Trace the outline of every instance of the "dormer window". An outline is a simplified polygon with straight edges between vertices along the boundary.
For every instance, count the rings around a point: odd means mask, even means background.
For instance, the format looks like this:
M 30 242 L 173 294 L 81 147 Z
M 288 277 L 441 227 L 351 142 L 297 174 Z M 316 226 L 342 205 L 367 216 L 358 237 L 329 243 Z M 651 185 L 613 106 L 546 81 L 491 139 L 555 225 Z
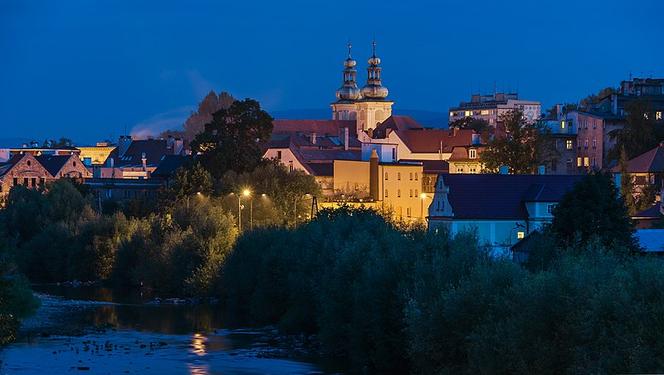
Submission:
M 474 149 L 469 149 L 469 158 L 472 159 L 476 159 L 477 155 L 476 151 L 478 150 Z

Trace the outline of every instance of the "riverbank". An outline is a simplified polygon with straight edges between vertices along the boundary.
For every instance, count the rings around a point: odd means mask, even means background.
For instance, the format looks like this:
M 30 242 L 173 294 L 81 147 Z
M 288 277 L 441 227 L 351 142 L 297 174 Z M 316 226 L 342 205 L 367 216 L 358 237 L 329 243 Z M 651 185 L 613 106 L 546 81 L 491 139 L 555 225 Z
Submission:
M 24 374 L 86 372 L 106 374 L 134 373 L 259 374 L 310 374 L 325 373 L 310 359 L 309 340 L 305 337 L 300 338 L 280 336 L 275 328 L 249 329 L 224 329 L 223 316 L 209 306 L 129 304 L 106 301 L 71 299 L 45 294 L 37 294 L 42 304 L 34 315 L 23 322 L 18 340 L 0 351 L 0 374 L 19 372 Z

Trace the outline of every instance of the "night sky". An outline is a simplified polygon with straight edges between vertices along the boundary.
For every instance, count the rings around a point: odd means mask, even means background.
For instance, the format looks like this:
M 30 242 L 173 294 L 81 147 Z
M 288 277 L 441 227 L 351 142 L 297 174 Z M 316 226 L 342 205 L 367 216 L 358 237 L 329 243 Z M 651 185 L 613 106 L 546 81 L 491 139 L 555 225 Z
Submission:
M 476 91 L 493 92 L 494 82 L 499 90 L 518 90 L 523 99 L 540 100 L 546 108 L 557 102 L 573 102 L 606 86 L 614 86 L 630 76 L 664 76 L 664 0 L 456 1 L 208 1 L 126 1 L 58 1 L 0 0 L 0 139 L 15 137 L 40 139 L 67 136 L 82 144 L 117 136 L 125 130 L 177 128 L 209 89 L 230 91 L 236 98 L 256 97 L 267 110 L 327 109 L 340 83 L 348 38 L 353 42 L 353 55 L 358 61 L 360 84 L 366 79 L 366 64 L 374 35 L 383 64 L 383 79 L 398 114 L 399 108 L 443 112 Z

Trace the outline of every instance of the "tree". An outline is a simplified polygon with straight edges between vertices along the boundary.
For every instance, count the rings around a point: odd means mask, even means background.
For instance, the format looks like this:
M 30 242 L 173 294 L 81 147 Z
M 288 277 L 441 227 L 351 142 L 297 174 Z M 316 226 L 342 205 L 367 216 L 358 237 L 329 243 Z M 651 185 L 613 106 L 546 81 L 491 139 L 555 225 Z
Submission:
M 43 147 L 59 148 L 66 147 L 70 147 L 73 145 L 73 141 L 70 139 L 65 137 L 61 137 L 58 141 L 53 140 L 53 139 L 49 140 L 45 140 L 43 144 Z
M 220 181 L 222 195 L 226 196 L 225 205 L 231 212 L 237 213 L 237 196 L 227 196 L 231 193 L 237 194 L 248 188 L 252 193 L 254 215 L 254 224 L 258 226 L 263 225 L 288 223 L 293 224 L 301 221 L 298 217 L 308 217 L 310 210 L 312 196 L 320 196 L 320 186 L 312 176 L 298 170 L 290 171 L 276 160 L 265 160 L 252 171 L 239 174 L 232 171 L 225 173 Z M 243 227 L 248 228 L 249 215 L 243 214 Z
M 626 207 L 630 213 L 636 212 L 636 203 L 633 188 L 633 183 L 631 175 L 628 172 L 628 166 L 627 162 L 628 160 L 626 152 L 623 146 L 621 153 L 619 161 L 620 175 L 620 192 L 623 199 Z
M 545 164 L 551 160 L 555 152 L 550 141 L 550 130 L 537 124 L 531 124 L 526 121 L 521 111 L 509 111 L 501 117 L 506 132 L 505 136 L 495 138 L 489 142 L 487 147 L 481 154 L 481 159 L 487 170 L 496 172 L 501 166 L 508 166 L 510 173 L 519 174 L 534 173 L 539 165 Z
M 273 127 L 272 118 L 269 114 L 260 108 L 260 104 L 256 100 L 246 99 L 241 101 L 236 101 L 227 109 L 222 109 L 215 113 L 211 122 L 205 125 L 205 131 L 198 135 L 192 143 L 192 150 L 196 153 L 200 153 L 200 160 L 203 165 L 215 178 L 219 178 L 227 171 L 232 170 L 239 173 L 253 170 L 262 161 L 262 150 L 261 145 L 269 139 Z
M 192 113 L 187 119 L 184 124 L 184 138 L 189 142 L 195 139 L 196 136 L 204 131 L 204 127 L 213 120 L 213 114 L 222 109 L 228 109 L 235 100 L 228 92 L 220 92 L 218 96 L 212 89 L 203 100 L 199 104 L 197 111 Z
M 623 200 L 620 196 L 609 174 L 596 173 L 588 175 L 578 182 L 573 189 L 566 194 L 554 210 L 554 216 L 550 229 L 554 235 L 558 244 L 564 247 L 572 247 L 581 248 L 595 241 L 619 252 L 625 250 L 632 251 L 638 248 L 633 235 L 634 229 Z
M 198 193 L 208 195 L 212 194 L 213 184 L 213 180 L 211 174 L 199 163 L 193 163 L 192 165 L 180 167 L 175 173 L 172 184 L 166 189 L 163 195 L 163 200 L 173 202 Z
M 487 132 L 489 130 L 489 126 L 488 122 L 482 119 L 475 118 L 471 116 L 470 116 L 458 119 L 449 124 L 449 128 L 467 129 L 471 129 L 480 134 Z
M 627 117 L 625 126 L 623 128 L 614 130 L 609 133 L 610 137 L 616 141 L 615 147 L 609 151 L 609 159 L 616 160 L 620 157 L 620 152 L 624 147 L 628 159 L 638 156 L 657 146 L 664 138 L 664 126 L 655 122 L 655 113 L 651 104 L 643 100 L 637 100 L 630 103 L 626 106 Z
M 616 89 L 612 87 L 607 87 L 602 89 L 596 94 L 592 94 L 581 100 L 579 104 L 580 108 L 585 109 L 591 109 L 594 105 L 598 104 L 601 99 L 609 95 L 616 93 Z

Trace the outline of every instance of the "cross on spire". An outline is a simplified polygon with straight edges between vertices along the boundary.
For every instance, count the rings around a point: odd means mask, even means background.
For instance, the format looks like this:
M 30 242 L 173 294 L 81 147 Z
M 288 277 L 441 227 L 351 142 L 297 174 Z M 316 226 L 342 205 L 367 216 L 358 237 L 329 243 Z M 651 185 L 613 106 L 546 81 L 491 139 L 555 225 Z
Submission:
M 348 50 L 348 58 L 351 58 L 351 54 L 352 44 L 350 40 L 349 40 L 347 44 Z
M 376 44 L 375 37 L 372 42 L 372 56 L 375 57 L 376 55 Z

